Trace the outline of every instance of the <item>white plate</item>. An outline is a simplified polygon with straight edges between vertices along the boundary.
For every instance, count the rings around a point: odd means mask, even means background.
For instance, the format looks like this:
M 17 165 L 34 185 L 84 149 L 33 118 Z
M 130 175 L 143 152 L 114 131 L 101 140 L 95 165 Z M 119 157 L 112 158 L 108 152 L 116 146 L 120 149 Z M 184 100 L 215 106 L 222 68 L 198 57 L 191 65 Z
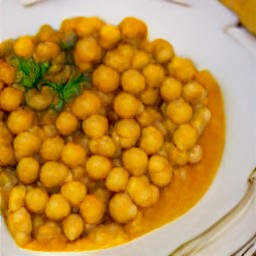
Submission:
M 195 0 L 190 2 L 191 7 L 185 7 L 159 0 L 46 0 L 27 8 L 22 7 L 18 0 L 1 0 L 1 40 L 24 34 L 34 34 L 42 23 L 49 23 L 58 28 L 60 21 L 67 17 L 82 15 L 89 16 L 97 15 L 110 23 L 117 24 L 126 16 L 135 16 L 144 20 L 149 28 L 149 35 L 151 39 L 159 37 L 169 40 L 173 45 L 177 54 L 193 59 L 199 69 L 206 68 L 210 70 L 217 79 L 220 84 L 225 104 L 226 122 L 226 143 L 222 162 L 213 184 L 200 202 L 186 214 L 175 221 L 130 243 L 107 250 L 87 253 L 64 253 L 60 255 L 143 256 L 165 256 L 178 245 L 207 227 L 229 210 L 241 197 L 245 191 L 247 176 L 256 164 L 255 142 L 256 120 L 255 92 L 256 84 L 255 78 L 256 70 L 256 62 L 255 57 L 235 40 L 224 32 L 223 28 L 236 22 L 236 17 L 216 1 Z M 204 255 L 218 256 L 227 255 L 249 237 L 254 228 L 252 223 L 247 223 L 237 241 L 231 239 L 228 245 L 212 246 L 212 251 Z M 53 253 L 32 253 L 19 249 L 14 243 L 4 225 L 2 225 L 2 256 L 29 255 L 53 255 Z

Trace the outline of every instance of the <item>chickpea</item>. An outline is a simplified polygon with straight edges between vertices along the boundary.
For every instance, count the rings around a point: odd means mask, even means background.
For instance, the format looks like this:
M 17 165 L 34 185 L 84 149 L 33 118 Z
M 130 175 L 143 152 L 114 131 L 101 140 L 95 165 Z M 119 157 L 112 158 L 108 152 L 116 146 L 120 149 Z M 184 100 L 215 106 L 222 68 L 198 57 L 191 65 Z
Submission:
M 36 59 L 41 62 L 46 62 L 55 59 L 61 52 L 60 47 L 57 43 L 49 42 L 40 42 L 36 47 L 35 51 Z
M 123 153 L 122 157 L 124 168 L 128 170 L 130 174 L 131 174 L 135 176 L 139 176 L 145 173 L 147 169 L 148 161 L 148 157 L 146 153 L 141 149 L 139 148 L 133 147 L 131 148 L 130 148 Z
M 159 192 L 158 188 L 153 185 L 150 184 L 148 179 L 145 175 L 138 177 L 132 177 L 130 178 L 126 189 L 128 194 L 137 205 L 143 207 L 149 207 L 156 203 L 158 200 L 159 196 Z
M 100 58 L 102 54 L 102 50 L 97 41 L 97 40 L 92 37 L 86 37 L 79 40 L 78 41 L 75 46 L 74 53 L 75 64 L 80 62 L 85 63 L 93 63 L 97 62 Z
M 32 225 L 33 229 L 32 233 L 33 231 L 32 235 L 35 236 L 36 236 L 36 234 L 38 231 L 39 227 L 43 225 L 45 222 L 46 216 L 42 214 L 34 214 L 36 215 L 32 216 Z
M 116 192 L 124 191 L 128 182 L 129 174 L 123 167 L 114 167 L 109 173 L 106 179 L 106 180 L 105 184 L 108 190 Z
M 164 125 L 167 131 L 170 135 L 174 135 L 173 134 L 177 127 L 177 125 L 172 121 L 168 118 L 167 117 L 164 121 Z
M 141 41 L 140 48 L 148 53 L 150 53 L 152 55 L 153 47 L 153 45 L 152 41 L 148 40 L 144 40 L 142 43 Z M 156 62 L 153 58 L 151 62 L 154 63 Z M 150 56 L 152 57 L 154 56 L 152 56 Z
M 142 41 L 146 39 L 147 38 L 148 30 L 146 24 L 142 21 L 136 18 L 132 17 L 128 17 L 124 19 L 123 19 L 121 23 L 120 24 L 120 30 L 122 35 L 125 40 L 137 43 Z
M 138 71 L 137 70 L 129 69 L 122 74 L 121 81 L 122 86 L 123 90 L 129 93 L 136 94 L 137 94 L 144 90 L 146 85 L 145 79 L 143 75 Z
M 119 143 L 122 148 L 129 148 L 135 145 L 138 140 L 140 136 L 140 127 L 137 122 L 133 119 L 122 119 L 116 123 L 115 126 L 114 130 L 112 134 L 113 139 L 118 143 Z
M 61 233 L 61 230 L 59 224 L 58 224 L 54 221 L 49 220 L 47 221 L 41 225 L 40 226 L 36 232 L 35 231 L 35 236 L 37 240 L 41 243 L 47 243 L 54 239 L 56 237 Z
M 198 71 L 195 73 L 194 80 L 200 84 L 205 88 L 209 88 L 208 89 L 215 87 L 218 84 L 216 80 L 213 76 L 209 70 L 200 70 L 202 71 Z
M 119 44 L 117 48 L 117 51 L 121 53 L 124 56 L 128 58 L 131 63 L 131 60 L 134 54 L 136 48 L 131 44 L 127 43 L 121 43 L 123 44 Z
M 62 223 L 63 231 L 68 240 L 73 241 L 79 238 L 79 237 L 82 233 L 84 230 L 84 224 L 83 220 L 79 214 L 70 214 L 64 219 L 63 219 Z
M 124 231 L 123 226 L 119 225 L 121 224 L 111 223 L 107 223 L 109 224 L 100 225 L 94 228 L 90 232 L 88 235 L 89 239 L 95 243 L 96 243 L 99 245 L 109 244 L 113 243 L 114 240 L 121 244 L 125 243 L 125 242 L 127 239 L 127 235 Z
M 201 84 L 200 84 L 197 82 L 191 82 L 186 84 L 185 84 L 183 88 L 182 97 L 183 97 L 185 101 L 190 102 L 193 104 L 199 102 L 202 97 L 204 93 L 204 89 Z
M 62 185 L 66 179 L 68 175 L 68 169 L 64 164 L 54 161 L 49 161 L 45 163 L 44 163 L 42 167 L 41 166 L 40 176 L 40 180 L 45 187 L 50 188 Z
M 68 173 L 67 178 L 66 176 L 65 182 L 69 182 L 74 181 L 73 173 L 72 170 L 69 170 Z
M 97 17 L 80 17 L 78 21 L 76 22 L 75 26 L 75 30 L 78 36 L 82 38 L 85 37 L 92 35 L 93 33 L 97 31 L 103 26 L 104 22 L 100 19 Z
M 15 138 L 13 144 L 14 149 L 16 158 L 19 159 L 23 157 L 29 157 L 34 155 L 34 154 L 39 152 L 41 144 L 41 138 L 38 136 L 30 132 L 25 131 L 18 134 Z
M 154 124 L 155 127 L 162 133 L 164 137 L 169 135 L 168 132 L 168 131 L 165 124 L 166 120 L 167 119 L 162 119 L 164 118 L 157 120 L 156 121 Z
M 117 71 L 118 73 L 122 73 L 126 70 L 130 68 L 131 64 L 131 58 L 127 56 L 126 56 L 119 51 L 115 49 L 107 52 L 103 60 L 103 61 L 105 65 L 110 67 Z
M 10 85 L 14 83 L 16 79 L 16 73 L 15 68 L 6 62 L 0 60 L 0 81 L 4 83 L 5 84 Z M 3 84 L 1 87 L 3 88 Z M 0 92 L 2 90 L 1 88 Z
M 102 136 L 102 137 L 95 139 L 90 140 L 89 144 L 89 148 L 92 153 L 107 157 L 113 157 L 115 154 L 117 150 L 117 148 L 112 138 L 108 136 Z
M 50 25 L 49 25 L 46 24 L 41 26 L 39 31 L 37 35 L 37 39 L 38 38 L 40 42 L 50 42 L 58 44 L 60 42 L 59 33 L 53 29 Z
M 155 58 L 156 62 L 160 63 L 160 64 L 168 62 L 173 58 L 174 54 L 174 50 L 172 45 L 167 41 L 163 39 L 157 39 L 153 41 L 152 44 L 153 49 L 152 50 L 153 57 Z
M 188 82 L 192 80 L 196 72 L 196 69 L 191 61 L 187 59 L 175 56 L 172 60 L 168 65 L 167 68 L 169 72 L 170 75 L 173 76 L 182 82 Z
M 91 24 L 95 29 L 97 31 L 99 31 L 102 25 L 103 26 L 105 23 L 103 20 L 96 16 L 92 16 L 87 18 L 89 19 Z
M 0 95 L 0 106 L 2 110 L 9 111 L 9 112 L 14 110 L 20 105 L 23 100 L 23 93 L 21 90 L 11 87 L 7 87 L 5 88 L 4 88 Z
M 37 187 L 36 187 L 28 190 L 25 200 L 26 206 L 30 212 L 31 211 L 33 213 L 43 213 L 45 209 L 49 198 L 47 193 L 44 189 Z
M 39 172 L 39 168 L 40 168 L 38 160 L 32 157 L 24 157 L 19 160 L 19 161 L 16 168 L 16 172 L 18 177 L 21 182 L 27 185 L 30 184 L 34 183 L 37 180 Z
M 56 121 L 56 127 L 58 131 L 60 134 L 65 136 L 69 135 L 74 132 L 77 128 L 78 124 L 78 121 L 76 117 L 71 113 L 64 111 L 66 112 L 62 112 L 58 117 Z
M 85 119 L 91 115 L 97 114 L 100 111 L 102 103 L 101 104 L 101 99 L 93 92 L 89 91 L 85 91 L 85 92 L 76 98 L 71 106 L 72 113 L 77 117 L 82 120 Z
M 117 114 L 122 118 L 131 118 L 135 116 L 138 113 L 141 106 L 141 104 L 139 100 L 134 96 L 131 94 L 124 92 L 120 92 L 115 98 L 113 104 L 114 109 Z
M 150 157 L 148 167 L 148 172 L 151 182 L 155 185 L 161 187 L 163 187 L 169 184 L 172 178 L 172 167 L 169 162 L 166 158 L 158 155 L 154 155 Z
M 13 134 L 18 134 L 25 131 L 29 130 L 33 125 L 34 121 L 34 116 L 33 112 L 25 109 L 18 109 L 13 111 L 12 111 L 8 117 L 7 121 L 7 125 L 10 130 Z
M 144 190 L 140 193 L 136 194 L 134 200 L 136 203 L 138 205 L 142 207 L 150 207 L 156 203 L 158 201 L 159 197 L 159 191 L 157 187 L 153 185 L 148 185 L 145 190 Z
M 21 185 L 16 185 L 18 186 L 13 187 L 11 191 L 10 192 L 8 204 L 8 208 L 10 212 L 15 211 L 23 207 L 24 206 L 24 202 L 27 191 L 25 186 Z
M 70 211 L 70 206 L 68 202 L 64 197 L 63 195 L 59 194 L 53 194 L 49 199 L 46 206 L 45 213 L 48 218 L 52 220 L 60 220 L 64 218 L 69 215 Z
M 96 155 L 92 155 L 87 161 L 86 164 L 86 170 L 90 178 L 97 180 L 106 178 L 111 169 L 112 169 L 112 165 L 111 161 L 107 158 L 103 156 Z
M 108 120 L 105 116 L 101 115 L 93 115 L 84 120 L 82 125 L 84 133 L 90 137 L 91 138 L 95 139 L 103 136 L 107 132 L 108 128 Z
M 154 88 L 160 87 L 160 86 L 163 81 L 165 77 L 164 70 L 162 66 L 161 65 L 153 64 L 148 64 L 147 66 L 143 68 L 142 73 L 144 75 L 146 82 L 149 87 Z
M 100 44 L 103 48 L 108 49 L 112 48 L 119 42 L 121 38 L 121 34 L 119 28 L 115 26 L 107 24 L 106 24 L 102 26 L 99 31 L 100 40 Z
M 13 52 L 13 43 L 14 43 L 12 39 L 8 39 L 10 40 L 5 40 L 0 43 L 0 54 L 1 58 L 9 55 Z
M 6 145 L 7 146 L 12 144 L 12 141 L 13 137 L 9 130 L 4 122 L 0 121 L 0 144 Z
M 13 137 L 10 131 L 7 127 L 5 123 L 1 121 L 0 122 L 0 144 L 2 144 L 8 146 L 12 144 Z
M 56 136 L 54 137 L 46 138 L 43 142 L 40 151 L 40 155 L 44 160 L 49 161 L 57 161 L 61 156 L 64 146 L 64 140 L 60 136 Z
M 184 125 L 180 125 L 174 133 L 173 138 L 174 143 L 175 143 L 178 148 L 179 149 L 185 151 L 183 150 L 188 150 L 192 148 L 195 144 L 198 138 L 196 129 L 192 126 L 188 124 L 182 124 Z
M 13 165 L 14 163 L 14 153 L 13 149 L 11 145 L 6 145 L 1 143 L 0 146 L 0 167 L 3 166 Z
M 171 163 L 175 165 L 182 166 L 187 164 L 188 160 L 188 152 L 186 151 L 182 151 L 178 149 L 178 148 L 173 145 L 169 148 L 168 157 L 168 158 Z
M 9 215 L 7 218 L 7 222 L 9 229 L 13 236 L 18 245 L 24 245 L 30 240 L 32 231 L 32 224 L 31 217 L 26 208 L 22 207 L 11 213 Z
M 140 148 L 144 150 L 147 154 L 154 154 L 158 152 L 161 148 L 163 144 L 164 140 L 163 134 L 156 128 L 152 126 L 148 126 L 148 127 L 143 128 L 140 143 Z
M 198 108 L 195 112 L 191 121 L 192 126 L 197 130 L 198 136 L 200 136 L 203 132 L 205 129 L 211 118 L 211 113 L 209 109 L 205 107 Z
M 64 52 L 61 52 L 58 56 L 51 61 L 51 64 L 46 74 L 46 78 L 53 82 L 62 84 L 68 81 L 69 78 L 68 75 L 71 75 L 71 68 L 67 65 L 66 64 L 66 57 Z M 65 42 L 70 38 L 62 38 L 62 42 L 60 43 L 61 47 L 68 47 L 69 42 Z M 35 55 L 34 59 L 36 57 Z
M 64 19 L 61 24 L 60 27 L 60 32 L 64 32 L 73 31 L 75 30 L 77 25 L 83 18 L 83 17 L 78 16 L 80 17 L 73 17 L 68 19 Z
M 201 158 L 202 160 L 203 154 L 203 150 L 201 146 L 200 145 L 196 145 L 188 151 L 188 162 L 192 164 L 196 164 L 196 163 L 200 162 Z
M 136 217 L 138 211 L 137 207 L 132 201 L 128 195 L 124 193 L 118 193 L 114 195 L 110 201 L 109 206 L 109 211 L 111 216 L 116 222 L 124 224 L 132 220 Z
M 139 50 L 135 52 L 133 56 L 131 64 L 132 68 L 139 70 L 143 69 L 143 68 L 149 64 L 150 60 L 150 58 L 151 58 L 149 54 L 142 50 Z
M 118 72 L 114 70 L 114 69 L 103 64 L 99 66 L 93 71 L 92 79 L 93 85 L 101 91 L 107 93 L 115 91 L 119 86 L 119 76 Z
M 144 110 L 137 115 L 136 114 L 136 118 L 138 122 L 142 127 L 154 125 L 156 121 L 160 120 L 162 117 L 161 113 L 158 112 L 158 111 L 151 107 L 146 107 Z
M 147 87 L 146 89 L 139 94 L 139 98 L 141 101 L 143 103 L 147 105 L 154 105 L 157 101 L 159 97 L 159 89 L 157 88 L 153 88 Z
M 49 107 L 52 103 L 54 99 L 55 95 L 54 91 L 49 87 L 47 86 L 43 86 L 39 91 L 36 89 L 31 89 L 25 93 L 25 100 L 27 104 L 30 108 L 37 110 L 35 111 L 40 111 L 44 110 Z
M 170 101 L 180 98 L 180 97 L 182 93 L 182 85 L 180 81 L 171 77 L 166 77 L 161 85 L 160 90 L 161 97 L 164 98 L 162 99 L 169 102 Z
M 190 121 L 192 117 L 193 111 L 192 107 L 186 102 L 182 100 L 178 99 L 176 100 L 174 100 L 169 103 L 166 108 L 166 113 L 167 117 L 171 119 L 174 123 L 178 124 L 182 124 L 186 123 Z
M 42 139 L 43 141 L 46 137 L 46 135 L 44 133 L 43 129 L 37 125 L 33 126 L 33 127 L 29 129 L 29 133 L 33 134 L 33 135 L 38 137 L 41 141 L 42 143 Z M 41 144 L 40 145 L 41 147 Z
M 2 191 L 2 194 L 0 198 L 0 202 L 3 209 L 3 207 L 6 208 L 4 204 L 3 206 L 4 201 L 3 200 L 3 194 L 4 190 L 9 192 L 18 182 L 18 180 L 14 171 L 10 168 L 6 168 L 5 170 L 0 172 L 0 183 Z
M 65 199 L 69 201 L 69 203 L 73 206 L 77 206 L 84 198 L 87 192 L 87 188 L 86 188 L 85 184 L 79 181 L 72 181 L 65 183 L 61 188 L 61 193 L 64 197 Z
M 99 223 L 102 219 L 104 214 L 105 208 L 104 202 L 94 195 L 86 195 L 84 199 L 80 205 L 80 213 L 82 216 L 85 222 L 86 223 L 91 224 L 95 224 Z
M 32 56 L 34 52 L 35 48 L 35 45 L 33 41 L 33 38 L 29 36 L 21 36 L 23 37 L 19 37 L 16 41 L 15 39 L 14 46 L 13 45 L 15 54 L 21 57 L 23 57 L 27 58 Z
M 83 146 L 79 144 L 72 143 L 70 142 L 65 145 L 62 152 L 61 157 L 62 162 L 71 168 L 73 168 L 84 165 L 86 161 L 86 152 Z

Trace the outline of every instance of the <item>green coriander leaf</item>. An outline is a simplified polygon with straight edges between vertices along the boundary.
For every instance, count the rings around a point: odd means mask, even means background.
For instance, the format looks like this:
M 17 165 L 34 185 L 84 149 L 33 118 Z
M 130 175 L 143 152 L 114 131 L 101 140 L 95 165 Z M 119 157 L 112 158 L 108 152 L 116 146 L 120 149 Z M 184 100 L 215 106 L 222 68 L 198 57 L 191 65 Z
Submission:
M 60 112 L 64 106 L 65 102 L 63 99 L 59 98 L 59 100 L 57 104 L 53 105 L 52 106 L 52 110 L 53 108 L 56 112 Z
M 66 102 L 73 97 L 80 95 L 81 92 L 83 88 L 90 88 L 91 86 L 90 82 L 91 78 L 89 74 L 79 74 L 78 76 L 71 78 L 70 79 L 67 83 L 63 84 L 58 84 L 53 82 L 47 81 L 45 81 L 45 85 L 46 85 L 52 88 L 57 93 L 59 100 L 57 104 L 52 106 L 53 109 L 58 112 L 62 109 Z
M 37 87 L 37 83 L 42 79 L 45 74 L 49 69 L 50 65 L 51 64 L 47 62 L 43 63 L 38 63 L 31 59 L 32 58 L 28 59 L 16 57 L 12 60 L 18 72 L 18 76 L 19 80 L 23 86 L 27 89 L 29 89 Z
M 64 100 L 66 101 L 72 97 L 74 96 L 78 96 L 80 94 L 81 88 L 80 83 L 84 81 L 84 79 L 83 75 L 81 75 L 75 78 L 71 79 L 70 80 L 65 86 L 64 86 L 62 91 Z
M 48 62 L 44 62 L 39 64 L 40 65 L 41 77 L 42 77 L 46 74 L 50 67 L 50 63 Z
M 56 83 L 49 81 L 45 81 L 45 84 L 50 87 L 55 91 L 58 92 L 59 90 L 60 85 Z

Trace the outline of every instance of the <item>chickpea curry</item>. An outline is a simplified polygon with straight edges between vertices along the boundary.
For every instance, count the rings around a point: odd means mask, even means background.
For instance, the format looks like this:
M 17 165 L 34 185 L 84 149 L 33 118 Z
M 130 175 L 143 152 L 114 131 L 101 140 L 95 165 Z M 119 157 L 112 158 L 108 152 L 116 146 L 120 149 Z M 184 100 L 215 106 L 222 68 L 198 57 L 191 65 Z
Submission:
M 74 251 L 106 248 L 124 243 L 149 232 L 181 216 L 197 203 L 210 186 L 218 169 L 225 141 L 225 121 L 221 93 L 215 80 L 207 70 L 199 71 L 191 60 L 176 55 L 171 43 L 163 39 L 149 40 L 147 25 L 135 17 L 126 17 L 117 25 L 111 25 L 97 17 L 74 17 L 63 21 L 58 30 L 44 24 L 35 35 L 26 35 L 0 43 L 0 164 L 1 210 L 9 230 L 18 245 L 31 250 L 48 251 Z

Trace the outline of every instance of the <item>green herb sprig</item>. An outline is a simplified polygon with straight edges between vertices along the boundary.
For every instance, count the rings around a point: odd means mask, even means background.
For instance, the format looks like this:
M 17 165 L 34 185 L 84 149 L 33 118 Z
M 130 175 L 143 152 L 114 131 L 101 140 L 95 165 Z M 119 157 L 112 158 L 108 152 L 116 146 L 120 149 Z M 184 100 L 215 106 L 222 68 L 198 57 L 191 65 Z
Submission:
M 31 58 L 27 59 L 23 58 L 17 58 L 15 64 L 16 62 L 16 67 L 18 71 L 18 80 L 23 86 L 26 89 L 38 88 L 37 86 L 41 80 L 50 68 L 50 63 L 48 62 L 40 63 L 34 62 Z
M 14 56 L 8 61 L 16 68 L 17 72 L 17 82 L 21 84 L 26 90 L 34 89 L 38 89 L 38 90 L 44 86 L 49 86 L 54 90 L 58 97 L 58 102 L 51 106 L 55 111 L 59 112 L 69 100 L 73 97 L 77 96 L 81 93 L 83 89 L 91 87 L 91 76 L 88 74 L 80 73 L 76 76 L 71 78 L 65 83 L 55 83 L 50 81 L 45 78 L 45 75 L 49 69 L 51 65 L 49 62 L 39 63 L 35 62 L 32 58 L 27 59 Z
M 59 99 L 57 104 L 53 105 L 52 106 L 53 109 L 58 112 L 62 109 L 65 104 L 66 103 L 72 98 L 76 96 L 80 95 L 81 91 L 85 88 L 85 86 L 81 86 L 81 83 L 86 82 L 90 82 L 90 78 L 88 75 L 81 74 L 75 78 L 71 78 L 66 84 L 59 84 L 47 81 L 46 80 L 46 85 L 52 88 L 57 94 Z M 86 88 L 90 88 L 90 83 L 84 84 L 86 84 Z

